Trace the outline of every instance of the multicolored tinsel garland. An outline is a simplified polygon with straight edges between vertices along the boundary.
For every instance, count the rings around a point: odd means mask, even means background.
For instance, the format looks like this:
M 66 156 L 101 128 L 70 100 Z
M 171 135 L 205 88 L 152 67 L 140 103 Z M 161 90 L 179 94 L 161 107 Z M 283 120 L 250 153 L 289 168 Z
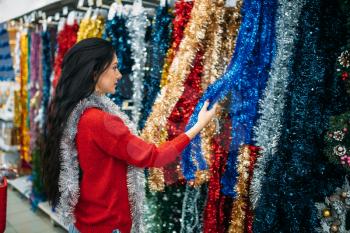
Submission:
M 208 0 L 197 0 L 194 4 L 190 21 L 184 32 L 184 38 L 181 43 L 178 51 L 169 70 L 168 79 L 169 82 L 163 88 L 161 94 L 157 99 L 152 109 L 152 113 L 148 119 L 145 127 L 142 133 L 142 138 L 149 142 L 159 145 L 167 140 L 167 133 L 166 129 L 167 119 L 170 115 L 177 102 L 183 93 L 185 80 L 191 72 L 193 63 L 195 59 L 197 52 L 203 46 L 202 44 L 205 38 L 206 31 L 212 15 L 213 2 Z M 164 175 L 161 169 L 149 169 L 149 183 L 151 190 L 160 191 L 164 189 Z
M 228 233 L 244 233 L 250 231 L 247 227 L 248 215 L 249 215 L 248 211 L 252 211 L 251 210 L 249 195 L 250 182 L 252 177 L 253 168 L 258 155 L 259 148 L 254 146 L 246 145 L 242 145 L 239 152 L 238 157 L 238 163 L 237 168 L 239 175 L 235 189 L 237 193 L 237 197 L 234 201 L 232 211 L 231 219 L 229 228 Z
M 76 22 L 72 25 L 65 24 L 64 28 L 58 33 L 57 38 L 57 53 L 55 58 L 54 67 L 54 79 L 52 84 L 54 88 L 57 86 L 58 81 L 61 74 L 61 67 L 65 53 L 76 43 L 77 39 L 77 33 L 79 29 L 79 27 L 77 23 Z
M 208 28 L 205 41 L 204 70 L 201 85 L 204 90 L 223 73 L 230 59 L 240 20 L 240 12 L 241 1 L 237 2 L 237 7 L 229 8 L 224 7 L 224 1 L 218 1 L 215 6 L 212 21 Z M 207 193 L 203 193 L 200 188 L 189 188 L 193 186 L 197 187 L 208 181 L 210 173 L 209 171 L 198 171 L 196 174 L 196 178 L 194 181 L 187 184 L 185 195 L 188 198 L 184 198 L 182 213 L 182 231 L 196 232 L 198 228 L 202 229 L 203 225 L 198 225 L 198 227 L 193 227 L 194 223 L 197 219 L 203 219 L 204 211 L 197 214 L 198 215 L 193 215 L 193 209 L 196 208 L 202 204 L 202 200 L 207 200 Z M 212 141 L 214 135 L 219 128 L 216 128 L 216 123 L 212 122 L 201 132 L 203 137 L 202 147 L 204 155 L 208 164 L 211 164 L 215 156 L 213 149 Z M 225 198 L 221 198 L 219 204 L 210 210 L 216 213 L 210 213 L 210 219 L 205 220 L 211 222 L 205 228 L 207 232 L 219 232 L 218 224 L 210 224 L 217 220 L 218 222 L 217 216 L 224 215 L 223 210 L 219 205 L 225 203 Z M 230 142 L 229 137 L 219 139 L 223 143 L 221 144 Z M 211 192 L 208 200 L 212 200 L 213 196 L 213 192 Z M 219 229 L 224 229 L 223 223 Z M 217 116 L 221 115 L 217 109 Z M 211 187 L 210 190 L 214 190 L 216 189 Z M 188 116 L 185 121 L 188 122 Z M 212 181 L 209 185 L 213 185 Z M 223 221 L 223 217 L 220 221 Z M 188 231 L 190 229 L 193 231 Z
M 47 115 L 47 111 L 49 103 L 50 96 L 51 82 L 52 64 L 53 64 L 52 60 L 51 47 L 51 38 L 50 40 L 51 35 L 50 31 L 45 31 L 41 33 L 42 47 L 42 77 L 43 81 L 42 92 L 42 99 L 40 113 L 40 124 L 41 132 L 45 134 L 45 129 L 43 128 L 44 126 L 45 116 Z
M 254 209 L 259 198 L 261 187 L 261 182 L 266 175 L 266 161 L 270 159 L 276 155 L 276 148 L 282 128 L 281 119 L 284 108 L 285 98 L 285 94 L 290 74 L 295 42 L 296 42 L 297 34 L 298 20 L 306 0 L 298 0 L 292 3 L 288 0 L 278 0 L 278 3 L 276 19 L 276 46 L 277 48 L 275 57 L 273 61 L 270 73 L 264 93 L 259 105 L 259 112 L 260 116 L 254 128 L 254 140 L 258 146 L 262 147 L 261 156 L 258 160 L 256 168 L 254 172 L 254 177 L 252 182 L 251 197 Z
M 199 51 L 196 56 L 190 73 L 186 79 L 184 83 L 184 89 L 183 93 L 176 104 L 168 118 L 167 127 L 168 140 L 171 140 L 179 135 L 184 132 L 185 127 L 193 111 L 194 107 L 197 103 L 202 93 L 201 84 L 201 78 L 203 71 L 203 52 Z M 172 184 L 176 182 L 181 177 L 182 177 L 178 160 L 164 167 L 164 180 L 167 185 Z
M 204 215 L 203 220 L 204 227 L 203 232 L 206 233 L 224 233 L 227 231 L 225 222 L 225 218 L 229 218 L 229 215 L 226 215 L 224 211 L 225 203 L 227 198 L 220 193 L 221 187 L 220 181 L 224 172 L 229 150 L 231 139 L 231 120 L 227 114 L 223 114 L 219 116 L 220 129 L 222 129 L 220 133 L 214 136 L 211 143 L 212 148 L 211 149 L 212 152 L 210 169 L 209 170 L 210 174 L 208 186 L 208 194 L 206 204 L 203 215 Z
M 324 203 L 316 203 L 315 205 L 317 209 L 317 214 L 320 221 L 320 227 L 316 227 L 316 231 L 320 233 L 338 232 L 341 233 L 350 233 L 350 230 L 348 225 L 348 221 L 350 209 L 350 187 L 349 182 L 347 176 L 342 188 L 336 188 L 335 193 L 328 197 L 326 197 Z
M 84 39 L 95 37 L 101 38 L 102 37 L 102 33 L 104 30 L 104 24 L 105 26 L 104 18 L 101 16 L 97 16 L 96 19 L 88 18 L 83 19 L 79 26 L 79 30 L 77 34 L 77 42 L 78 42 Z
M 133 107 L 132 112 L 132 119 L 135 124 L 138 125 L 140 119 L 142 107 L 142 99 L 144 98 L 143 94 L 144 94 L 143 82 L 145 74 L 145 68 L 147 55 L 145 38 L 146 34 L 146 30 L 149 23 L 145 10 L 142 6 L 134 5 L 132 8 L 127 20 L 126 26 L 130 35 L 131 49 L 131 54 L 134 61 L 134 65 L 132 67 L 132 72 L 130 76 L 130 79 L 133 85 L 132 94 Z
M 120 80 L 119 80 L 115 94 L 111 95 L 110 98 L 118 105 L 122 104 L 123 100 L 131 98 L 130 89 L 128 86 L 130 86 L 130 79 L 129 75 L 131 74 L 134 63 L 133 56 L 131 52 L 130 35 L 127 29 L 126 24 L 126 16 L 122 15 L 116 14 L 112 20 L 107 21 L 106 28 L 105 32 L 108 39 L 109 38 L 115 50 L 118 60 L 118 68 L 124 77 Z
M 254 221 L 253 230 L 260 233 L 269 232 L 314 232 L 319 225 L 316 208 L 313 204 L 333 192 L 334 188 L 342 183 L 343 171 L 328 162 L 326 157 L 322 155 L 323 134 L 328 124 L 329 116 L 337 112 L 345 110 L 349 107 L 348 103 L 343 102 L 341 98 L 336 98 L 339 81 L 334 75 L 334 63 L 345 41 L 344 19 L 337 2 L 326 0 L 312 0 L 306 2 L 301 13 L 297 33 L 298 37 L 294 47 L 294 56 L 289 84 L 287 88 L 285 105 L 282 117 L 282 129 L 280 139 L 278 143 L 276 155 L 266 163 L 266 175 L 262 182 L 260 196 L 254 212 Z
M 20 73 L 20 106 L 21 104 L 20 110 L 21 114 L 20 125 L 20 155 L 23 167 L 28 167 L 31 161 L 30 150 L 30 141 L 28 115 L 29 111 L 28 106 L 28 91 L 29 71 L 29 67 L 28 63 L 29 57 L 29 34 L 21 34 L 21 55 L 20 60 L 21 58 Z
M 251 139 L 251 131 L 257 116 L 257 103 L 259 99 L 261 91 L 264 89 L 268 71 L 272 60 L 274 47 L 274 22 L 276 6 L 276 1 L 258 1 L 246 0 L 243 4 L 243 10 L 244 14 L 237 41 L 235 52 L 227 71 L 222 78 L 217 81 L 207 89 L 195 110 L 186 129 L 187 130 L 193 126 L 197 120 L 198 114 L 204 103 L 208 98 L 211 102 L 210 107 L 216 102 L 223 99 L 229 92 L 231 95 L 231 101 L 230 112 L 232 119 L 232 142 L 226 170 L 222 182 L 223 186 L 222 192 L 227 195 L 231 196 L 235 196 L 234 186 L 237 177 L 236 168 L 236 154 L 241 143 L 250 143 Z M 201 148 L 201 138 L 197 135 L 183 153 L 182 160 L 182 170 L 187 180 L 194 180 L 196 170 L 203 170 L 207 169 L 207 165 L 202 155 Z M 196 167 L 194 160 L 198 165 Z
M 180 0 L 175 3 L 175 17 L 173 21 L 172 44 L 166 55 L 165 62 L 164 60 L 164 65 L 161 77 L 160 86 L 161 88 L 165 85 L 167 84 L 169 70 L 174 58 L 176 53 L 177 53 L 181 40 L 182 41 L 185 28 L 186 28 L 191 16 L 190 15 L 193 7 L 194 1 L 190 1 Z
M 206 46 L 205 52 L 206 50 L 204 65 L 205 69 L 202 79 L 202 89 L 206 90 L 208 86 L 218 79 L 224 72 L 232 56 L 234 45 L 241 19 L 240 10 L 242 2 L 238 0 L 236 7 L 228 8 L 223 6 L 225 1 L 218 1 L 217 8 L 213 11 L 215 12 L 213 21 L 209 27 L 207 38 L 209 42 Z M 217 130 L 215 122 L 211 121 L 201 132 L 202 144 L 202 149 L 203 155 L 208 165 L 210 165 L 210 155 L 212 154 L 211 147 L 211 140 Z M 196 185 L 200 185 L 208 180 L 208 171 L 197 171 L 194 183 Z M 219 115 L 221 111 L 221 105 L 215 114 Z M 225 31 L 226 36 L 223 35 Z
M 41 61 L 41 40 L 40 33 L 32 32 L 31 35 L 31 45 L 30 51 L 31 49 L 30 64 L 30 73 L 29 96 L 30 100 L 29 105 L 29 111 L 30 133 L 30 151 L 33 152 L 36 145 L 37 137 L 39 133 L 39 124 L 38 119 L 41 100 L 42 86 L 42 74 L 41 70 L 42 66 Z
M 151 69 L 149 78 L 144 80 L 144 89 L 145 93 L 144 97 L 142 101 L 142 113 L 139 125 L 139 129 L 143 129 L 145 123 L 150 113 L 156 97 L 160 90 L 160 79 L 162 75 L 162 70 L 167 50 L 169 50 L 172 31 L 172 23 L 173 15 L 170 9 L 166 3 L 166 7 L 159 6 L 156 11 L 156 15 L 153 24 L 151 37 L 150 56 L 151 63 L 150 65 Z

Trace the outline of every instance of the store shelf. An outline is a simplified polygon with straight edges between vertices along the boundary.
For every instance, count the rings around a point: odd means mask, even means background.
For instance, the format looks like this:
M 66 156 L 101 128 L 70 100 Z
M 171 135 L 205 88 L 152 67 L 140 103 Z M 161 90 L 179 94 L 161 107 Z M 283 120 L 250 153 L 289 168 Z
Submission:
M 29 176 L 25 176 L 12 180 L 8 180 L 8 185 L 15 189 L 28 199 L 29 199 L 31 191 L 32 186 L 32 182 L 29 178 Z M 62 227 L 68 231 L 68 227 L 63 224 L 59 219 L 57 213 L 53 212 L 51 207 L 48 202 L 40 202 L 38 206 L 41 210 L 49 216 L 53 225 L 58 225 Z

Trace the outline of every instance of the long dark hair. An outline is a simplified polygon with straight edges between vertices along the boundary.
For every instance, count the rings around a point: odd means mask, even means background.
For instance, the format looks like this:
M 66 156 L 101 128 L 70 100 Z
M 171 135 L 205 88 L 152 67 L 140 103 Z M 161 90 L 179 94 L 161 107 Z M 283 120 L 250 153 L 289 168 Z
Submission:
M 60 143 L 63 131 L 65 127 L 68 118 L 70 114 L 79 101 L 91 95 L 94 91 L 99 77 L 107 68 L 112 63 L 115 52 L 110 42 L 99 38 L 90 38 L 81 41 L 76 44 L 68 51 L 64 57 L 62 65 L 62 72 L 56 88 L 54 96 L 50 104 L 46 124 L 46 142 L 44 146 L 44 152 L 42 158 L 42 178 L 48 200 L 53 206 L 57 205 L 60 195 L 58 184 L 61 160 L 60 159 Z

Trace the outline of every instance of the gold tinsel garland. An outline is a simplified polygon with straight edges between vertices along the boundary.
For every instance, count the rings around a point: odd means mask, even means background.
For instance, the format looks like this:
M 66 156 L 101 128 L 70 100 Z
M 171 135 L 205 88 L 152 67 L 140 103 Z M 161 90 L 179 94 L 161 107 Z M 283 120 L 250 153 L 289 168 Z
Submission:
M 21 114 L 20 123 L 20 158 L 28 163 L 32 160 L 29 152 L 30 148 L 29 149 L 30 140 L 28 122 L 28 67 L 28 59 L 29 45 L 28 38 L 27 34 L 21 35 L 20 44 L 21 49 L 20 64 L 21 68 L 20 77 L 20 110 Z
M 237 193 L 237 197 L 234 201 L 231 214 L 232 218 L 230 222 L 228 233 L 245 233 L 245 225 L 246 211 L 248 207 L 249 195 L 249 177 L 250 155 L 251 152 L 248 145 L 243 145 L 240 149 L 237 160 L 238 162 L 237 170 L 239 175 L 235 189 Z
M 239 27 L 241 20 L 240 10 L 242 2 L 238 1 L 236 7 L 228 8 L 224 7 L 224 1 L 218 1 L 216 12 L 216 14 L 209 30 L 208 36 L 213 38 L 208 40 L 211 42 L 207 47 L 204 65 L 205 69 L 202 81 L 202 86 L 203 90 L 206 90 L 208 86 L 216 81 L 224 72 L 232 56 Z M 211 141 L 216 131 L 218 130 L 214 121 L 212 121 L 201 131 L 202 145 L 201 143 L 202 150 L 208 166 L 210 166 L 212 152 Z M 197 171 L 194 185 L 198 186 L 209 180 L 209 170 L 204 171 Z M 222 107 L 220 103 L 217 110 L 217 120 L 222 113 Z
M 169 70 L 168 81 L 161 91 L 161 95 L 156 100 L 141 136 L 146 141 L 159 145 L 167 140 L 168 135 L 166 129 L 167 119 L 184 90 L 184 82 L 191 70 L 194 59 L 198 51 L 203 47 L 202 42 L 204 41 L 208 25 L 211 21 L 212 11 L 216 1 L 204 0 L 196 0 L 191 13 L 191 18 L 184 32 L 184 37 L 181 43 Z M 150 189 L 154 191 L 162 191 L 164 188 L 164 175 L 162 169 L 152 168 L 154 169 L 150 169 L 149 180 Z
M 77 36 L 77 42 L 87 38 L 96 37 L 101 38 L 104 28 L 104 18 L 100 16 L 99 15 L 96 19 L 88 18 L 86 19 L 85 17 L 81 22 L 79 28 L 79 30 Z

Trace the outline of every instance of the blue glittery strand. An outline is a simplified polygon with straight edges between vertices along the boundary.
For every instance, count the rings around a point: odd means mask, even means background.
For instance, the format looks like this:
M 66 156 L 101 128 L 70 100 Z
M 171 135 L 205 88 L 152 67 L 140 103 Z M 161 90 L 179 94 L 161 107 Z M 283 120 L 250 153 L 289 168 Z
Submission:
M 274 26 L 276 7 L 276 0 L 264 1 L 245 0 L 243 6 L 242 11 L 243 19 L 237 40 L 235 52 L 226 72 L 223 77 L 210 86 L 204 94 L 196 108 L 186 128 L 187 130 L 193 126 L 197 121 L 199 112 L 203 105 L 205 100 L 209 99 L 211 105 L 216 102 L 221 100 L 229 94 L 231 99 L 230 112 L 232 120 L 232 141 L 226 171 L 222 180 L 224 194 L 231 196 L 235 196 L 234 187 L 237 177 L 236 166 L 236 162 L 239 146 L 243 143 L 250 143 L 251 139 L 251 131 L 257 117 L 257 103 L 262 91 L 265 87 L 267 77 L 273 55 L 274 45 Z M 201 170 L 208 169 L 201 151 L 201 141 L 200 136 L 196 136 L 185 150 L 182 157 L 182 167 L 184 175 L 187 180 L 193 180 L 197 169 Z M 198 167 L 194 163 L 192 157 L 194 157 Z
M 139 128 L 142 129 L 152 109 L 156 97 L 160 90 L 160 81 L 165 58 L 167 51 L 171 44 L 170 44 L 172 32 L 172 25 L 173 15 L 169 11 L 168 6 L 163 7 L 159 6 L 156 11 L 156 15 L 154 21 L 153 28 L 151 36 L 151 66 L 150 76 L 144 81 L 144 89 L 145 93 L 143 101 L 143 107 L 142 116 L 139 124 Z
M 129 84 L 128 82 L 130 81 L 127 76 L 132 72 L 132 67 L 134 63 L 131 55 L 131 51 L 130 38 L 126 25 L 126 16 L 120 16 L 116 14 L 112 20 L 107 21 L 105 30 L 104 34 L 104 38 L 109 38 L 116 52 L 118 60 L 118 70 L 122 73 L 124 77 L 120 80 L 119 80 L 115 94 L 109 96 L 117 105 L 121 105 L 124 99 L 128 98 L 123 95 L 123 91 Z M 131 95 L 130 91 L 128 91 Z
M 51 47 L 50 36 L 50 32 L 48 31 L 44 31 L 46 32 L 42 32 L 41 36 L 42 40 L 42 76 L 43 80 L 42 95 L 42 104 L 41 102 L 42 112 L 43 116 L 46 116 L 47 112 L 47 108 L 49 103 L 50 96 L 51 80 L 50 81 L 53 66 L 52 62 Z

